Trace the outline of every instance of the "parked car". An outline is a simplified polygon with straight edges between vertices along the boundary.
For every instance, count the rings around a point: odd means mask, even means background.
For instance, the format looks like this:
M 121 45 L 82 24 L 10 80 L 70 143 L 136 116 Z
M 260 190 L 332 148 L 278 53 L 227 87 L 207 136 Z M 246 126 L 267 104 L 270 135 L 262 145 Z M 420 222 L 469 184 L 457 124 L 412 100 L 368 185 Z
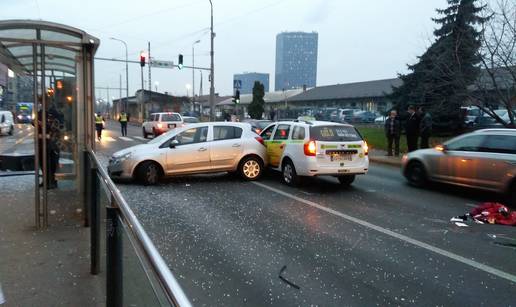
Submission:
M 267 147 L 268 163 L 271 168 L 282 172 L 284 182 L 289 185 L 296 185 L 302 176 L 336 176 L 342 185 L 350 185 L 354 180 L 356 175 L 367 173 L 369 164 L 367 143 L 362 138 L 356 129 L 351 125 L 320 121 L 283 121 L 271 124 L 261 134 Z
M 429 181 L 436 181 L 497 192 L 506 194 L 514 206 L 516 203 L 516 129 L 483 129 L 456 137 L 441 145 L 434 148 L 418 150 L 403 156 L 402 163 L 402 172 L 410 184 L 417 186 L 422 186 Z
M 187 116 L 183 116 L 183 122 L 186 126 L 188 124 L 199 123 L 199 119 L 197 117 Z
M 197 123 L 171 130 L 157 137 L 146 144 L 137 145 L 117 152 L 110 158 L 108 168 L 109 175 L 114 179 L 135 179 L 146 185 L 158 183 L 162 177 L 166 177 L 201 173 L 224 172 L 233 172 L 238 173 L 246 180 L 256 180 L 261 176 L 263 169 L 267 164 L 266 151 L 262 138 L 252 131 L 250 124 L 244 123 L 220 122 L 212 122 L 210 123 Z
M 344 123 L 348 123 L 352 121 L 353 115 L 354 113 L 362 111 L 363 110 L 357 109 L 337 109 L 339 110 L 333 112 L 331 118 L 332 121 L 337 122 Z
M 387 118 L 387 116 L 379 116 L 375 118 L 374 123 L 380 124 L 384 124 Z
M 261 120 L 251 119 L 247 119 L 243 121 L 251 125 L 252 129 L 255 133 L 260 134 L 262 130 L 273 122 L 274 121 L 268 120 Z
M 0 111 L 0 135 L 5 134 L 12 135 L 14 130 L 14 121 L 13 114 L 9 111 Z
M 474 129 L 496 128 L 503 128 L 503 125 L 495 120 L 495 119 L 487 115 L 483 115 L 485 116 L 477 116 L 473 122 L 473 125 L 472 125 Z
M 179 113 L 169 112 L 162 112 L 160 113 L 151 113 L 148 119 L 143 123 L 142 128 L 143 137 L 146 138 L 150 135 L 156 137 L 170 129 L 183 126 L 184 121 L 182 117 Z
M 374 122 L 376 118 L 377 117 L 375 113 L 368 111 L 359 111 L 352 114 L 351 122 L 356 123 L 374 123 Z

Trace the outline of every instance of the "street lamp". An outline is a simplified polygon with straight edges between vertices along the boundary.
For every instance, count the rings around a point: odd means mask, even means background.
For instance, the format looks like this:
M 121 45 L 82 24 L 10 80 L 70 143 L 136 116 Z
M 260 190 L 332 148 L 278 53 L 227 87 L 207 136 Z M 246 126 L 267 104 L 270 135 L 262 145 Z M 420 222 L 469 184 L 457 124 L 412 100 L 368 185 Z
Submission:
M 155 87 L 155 91 L 158 92 L 158 90 L 159 82 L 157 81 L 154 82 Z
M 126 42 L 120 39 L 114 38 L 115 37 L 110 37 L 111 40 L 113 40 L 121 42 L 124 44 L 126 52 L 126 97 L 124 107 L 124 111 L 127 112 L 128 104 L 129 90 L 128 71 L 128 48 Z
M 185 87 L 187 91 L 187 97 L 189 97 L 189 90 L 191 89 L 191 85 L 190 84 L 186 84 Z
M 210 120 L 213 121 L 215 120 L 214 99 L 215 90 L 214 87 L 214 39 L 215 35 L 213 31 L 213 5 L 212 0 L 208 0 L 210 1 L 211 11 L 211 24 L 210 29 L 211 37 L 210 35 L 211 41 L 211 46 L 210 55 L 211 59 L 210 72 L 210 100 L 209 98 L 210 106 Z
M 192 45 L 192 86 L 192 100 L 191 111 L 193 112 L 195 108 L 194 103 L 195 105 L 195 60 L 194 45 L 200 43 L 200 40 L 196 40 Z

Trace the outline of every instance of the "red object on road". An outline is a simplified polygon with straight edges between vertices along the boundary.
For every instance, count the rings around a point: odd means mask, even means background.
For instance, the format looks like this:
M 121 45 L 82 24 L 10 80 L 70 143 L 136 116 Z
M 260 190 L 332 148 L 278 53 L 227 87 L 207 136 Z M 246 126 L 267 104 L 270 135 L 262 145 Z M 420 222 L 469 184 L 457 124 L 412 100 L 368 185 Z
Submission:
M 484 202 L 477 207 L 470 211 L 470 215 L 473 219 L 492 224 L 496 224 L 516 226 L 516 211 L 511 211 L 505 206 L 499 203 Z

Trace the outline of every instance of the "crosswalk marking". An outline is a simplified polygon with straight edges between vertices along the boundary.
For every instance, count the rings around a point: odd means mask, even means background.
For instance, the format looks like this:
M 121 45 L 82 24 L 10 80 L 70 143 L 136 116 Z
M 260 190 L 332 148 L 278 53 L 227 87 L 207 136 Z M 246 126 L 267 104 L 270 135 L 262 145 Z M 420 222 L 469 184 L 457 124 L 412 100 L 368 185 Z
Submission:
M 135 138 L 139 140 L 146 141 L 147 139 L 143 137 L 139 136 L 135 136 L 132 138 Z
M 121 139 L 125 141 L 134 141 L 134 140 L 128 137 L 120 136 L 119 139 Z

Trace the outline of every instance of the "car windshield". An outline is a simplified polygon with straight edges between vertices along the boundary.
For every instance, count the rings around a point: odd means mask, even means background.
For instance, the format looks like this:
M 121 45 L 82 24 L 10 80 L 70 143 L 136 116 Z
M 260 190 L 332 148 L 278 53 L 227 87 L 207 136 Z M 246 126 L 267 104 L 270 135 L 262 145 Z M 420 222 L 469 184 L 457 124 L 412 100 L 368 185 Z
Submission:
M 181 121 L 181 118 L 179 114 L 169 113 L 165 113 L 167 114 L 162 114 L 161 119 L 161 121 L 165 122 L 176 121 Z
M 335 125 L 331 126 L 318 126 L 310 128 L 310 135 L 311 139 L 319 141 L 330 141 L 328 142 L 337 141 L 347 141 L 345 142 L 354 141 L 361 141 L 362 139 L 360 135 L 354 127 L 348 126 L 342 126 Z
M 256 124 L 255 124 L 258 128 L 263 129 L 265 128 L 273 122 L 271 121 L 258 121 L 260 122 L 256 122 Z
M 192 117 L 184 117 L 183 120 L 185 123 L 197 123 L 200 121 L 196 118 Z

